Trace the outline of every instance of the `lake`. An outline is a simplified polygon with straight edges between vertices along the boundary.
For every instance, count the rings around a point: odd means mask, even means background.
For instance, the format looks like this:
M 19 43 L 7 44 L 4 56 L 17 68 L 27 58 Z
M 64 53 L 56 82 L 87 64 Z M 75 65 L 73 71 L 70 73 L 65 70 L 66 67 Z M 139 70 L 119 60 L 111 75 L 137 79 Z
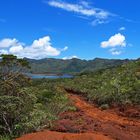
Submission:
M 29 73 L 27 74 L 30 78 L 35 79 L 43 79 L 44 78 L 49 79 L 53 79 L 66 78 L 73 78 L 73 76 L 68 74 L 60 75 L 54 75 L 40 74 L 31 74 Z

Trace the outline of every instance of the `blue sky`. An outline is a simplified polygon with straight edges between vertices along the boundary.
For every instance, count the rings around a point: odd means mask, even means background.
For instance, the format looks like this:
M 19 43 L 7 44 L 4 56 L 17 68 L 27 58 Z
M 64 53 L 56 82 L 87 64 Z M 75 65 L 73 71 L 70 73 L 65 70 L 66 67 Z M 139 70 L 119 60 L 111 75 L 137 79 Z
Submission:
M 136 58 L 140 57 L 140 27 L 139 29 L 140 21 L 140 15 L 139 0 L 82 0 L 1 0 L 0 3 L 0 53 L 10 54 L 14 54 L 20 57 L 26 57 L 30 58 L 39 59 L 49 57 L 61 58 L 65 59 L 69 59 L 73 57 L 77 57 L 83 59 L 92 59 L 96 57 L 109 58 Z

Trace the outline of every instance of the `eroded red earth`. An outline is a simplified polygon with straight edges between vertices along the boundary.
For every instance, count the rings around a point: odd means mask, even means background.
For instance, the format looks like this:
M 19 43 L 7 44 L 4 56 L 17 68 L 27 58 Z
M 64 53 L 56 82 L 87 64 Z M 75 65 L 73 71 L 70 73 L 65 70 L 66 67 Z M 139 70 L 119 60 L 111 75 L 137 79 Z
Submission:
M 117 109 L 104 110 L 104 111 L 101 110 L 95 106 L 87 102 L 84 98 L 78 95 L 70 93 L 69 97 L 73 102 L 77 109 L 77 111 L 73 112 L 65 112 L 61 114 L 60 113 L 60 118 L 58 121 L 54 122 L 54 126 L 51 131 L 45 130 L 41 132 L 34 133 L 23 136 L 22 137 L 17 139 L 18 140 L 140 140 L 140 112 L 139 108 L 135 110 L 136 109 L 131 108 L 126 110 L 124 110 L 121 112 Z M 126 116 L 128 115 L 129 117 Z

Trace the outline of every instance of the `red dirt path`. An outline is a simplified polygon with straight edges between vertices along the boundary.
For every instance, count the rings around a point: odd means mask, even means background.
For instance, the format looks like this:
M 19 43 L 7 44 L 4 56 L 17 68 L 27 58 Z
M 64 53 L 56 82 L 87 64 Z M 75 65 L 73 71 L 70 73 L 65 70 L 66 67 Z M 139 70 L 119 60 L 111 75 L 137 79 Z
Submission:
M 140 120 L 135 118 L 121 117 L 123 116 L 117 115 L 117 113 L 113 110 L 108 110 L 102 111 L 98 108 L 84 100 L 83 98 L 79 96 L 74 94 L 70 94 L 69 96 L 71 100 L 73 100 L 74 105 L 78 108 L 76 112 L 65 112 L 61 114 L 60 115 L 60 119 L 53 124 L 55 124 L 53 130 L 54 131 L 46 131 L 29 134 L 22 137 L 16 140 L 140 140 L 140 134 L 139 136 L 140 130 Z
M 40 132 L 31 134 L 21 137 L 23 138 L 16 139 L 19 140 L 112 140 L 107 138 L 107 137 L 100 134 L 86 133 L 82 134 L 78 134 L 64 133 L 49 131 L 42 131 L 44 132 Z

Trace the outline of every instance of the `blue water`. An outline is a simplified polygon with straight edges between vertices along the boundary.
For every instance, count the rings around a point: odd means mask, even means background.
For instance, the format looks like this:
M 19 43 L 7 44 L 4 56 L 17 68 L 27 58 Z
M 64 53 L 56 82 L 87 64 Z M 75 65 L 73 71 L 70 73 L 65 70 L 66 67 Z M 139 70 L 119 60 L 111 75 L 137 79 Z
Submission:
M 56 75 L 52 75 L 38 74 L 31 74 L 29 73 L 27 74 L 30 78 L 35 79 L 44 79 L 42 78 L 49 79 L 53 79 L 66 78 L 73 78 L 73 76 L 71 75 L 65 74 L 60 76 Z

